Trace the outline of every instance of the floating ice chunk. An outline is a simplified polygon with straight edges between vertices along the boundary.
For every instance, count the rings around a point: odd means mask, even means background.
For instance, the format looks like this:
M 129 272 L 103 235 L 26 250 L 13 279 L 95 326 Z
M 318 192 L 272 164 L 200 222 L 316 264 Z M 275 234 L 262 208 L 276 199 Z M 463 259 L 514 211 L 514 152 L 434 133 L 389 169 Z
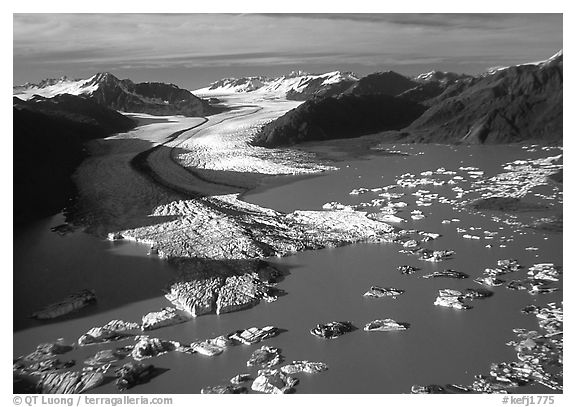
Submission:
M 408 248 L 413 248 L 418 247 L 419 244 L 417 240 L 412 239 L 407 241 L 403 244 L 403 247 Z
M 388 331 L 400 331 L 408 329 L 408 324 L 404 323 L 399 323 L 391 319 L 386 319 L 382 320 L 378 319 L 373 321 L 372 321 L 365 325 L 364 330 L 368 332 L 379 331 L 387 332 Z
M 400 217 L 393 215 L 383 213 L 380 217 L 381 220 L 385 222 L 389 222 L 398 223 L 406 222 L 406 220 Z
M 414 274 L 419 268 L 407 265 L 402 265 L 397 267 L 398 271 L 402 273 L 407 275 Z
M 490 276 L 486 277 L 479 277 L 473 280 L 476 282 L 483 285 L 497 287 L 495 286 L 500 286 L 506 281 L 501 279 L 500 279 Z
M 352 206 L 346 205 L 336 202 L 332 201 L 334 202 L 329 202 L 324 204 L 321 209 L 328 210 L 351 211 L 353 211 L 354 210 Z
M 441 235 L 437 233 L 427 232 L 419 232 L 420 235 L 425 236 L 433 240 L 439 238 Z
M 465 234 L 464 233 L 463 238 L 477 240 L 481 239 L 480 238 L 480 236 Z
M 389 207 L 394 208 L 402 208 L 407 206 L 409 205 L 405 202 L 399 201 L 401 202 L 390 202 L 386 205 Z
M 358 195 L 363 194 L 371 191 L 369 190 L 371 189 L 363 188 L 353 189 L 349 194 L 352 195 Z
M 369 297 L 378 298 L 387 297 L 391 297 L 395 299 L 398 296 L 404 293 L 404 290 L 394 288 L 390 287 L 386 287 L 372 286 L 367 292 L 362 295 Z

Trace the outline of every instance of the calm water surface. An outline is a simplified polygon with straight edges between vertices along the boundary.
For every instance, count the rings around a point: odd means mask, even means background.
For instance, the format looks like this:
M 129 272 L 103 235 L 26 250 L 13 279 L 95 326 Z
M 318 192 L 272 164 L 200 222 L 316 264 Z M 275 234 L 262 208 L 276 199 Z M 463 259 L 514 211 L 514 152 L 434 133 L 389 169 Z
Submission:
M 441 233 L 441 238 L 428 244 L 430 248 L 456 250 L 455 258 L 433 265 L 399 252 L 400 246 L 392 244 L 369 245 L 363 244 L 304 253 L 272 261 L 290 267 L 290 274 L 279 286 L 288 293 L 274 302 L 231 314 L 202 316 L 187 323 L 152 331 L 153 336 L 185 342 L 212 337 L 253 326 L 274 325 L 287 331 L 261 344 L 279 347 L 287 360 L 326 361 L 329 371 L 315 375 L 299 375 L 298 393 L 407 393 L 413 384 L 471 383 L 474 374 L 487 373 L 491 362 L 515 359 L 515 353 L 504 344 L 513 338 L 512 327 L 537 328 L 535 318 L 519 313 L 523 306 L 562 300 L 562 292 L 538 297 L 497 287 L 493 297 L 471 303 L 474 308 L 464 311 L 435 307 L 433 303 L 440 288 L 479 288 L 472 280 L 487 267 L 495 267 L 497 259 L 516 258 L 526 267 L 539 262 L 562 264 L 562 236 L 516 229 L 504 224 L 495 224 L 489 217 L 455 211 L 450 207 L 437 203 L 430 207 L 416 208 L 414 198 L 408 194 L 400 200 L 410 203 L 406 210 L 421 209 L 427 216 L 424 220 L 406 222 L 402 227 Z M 40 222 L 15 236 L 15 313 L 14 356 L 29 353 L 39 343 L 60 338 L 73 341 L 90 328 L 115 319 L 138 321 L 146 313 L 170 305 L 161 295 L 161 288 L 174 276 L 169 264 L 146 256 L 146 247 L 132 244 L 103 242 L 79 232 L 63 237 L 49 231 L 49 227 L 62 222 L 57 218 Z M 271 189 L 257 191 L 244 197 L 247 201 L 279 210 L 318 209 L 327 201 L 355 204 L 375 197 L 348 195 L 352 189 L 362 187 L 373 188 L 394 183 L 396 177 L 405 172 L 418 173 L 442 167 L 455 170 L 460 166 L 478 166 L 490 176 L 502 171 L 501 164 L 521 158 L 552 156 L 559 152 L 527 152 L 517 147 L 462 147 L 414 146 L 403 148 L 408 152 L 425 151 L 424 155 L 398 156 L 375 156 L 368 159 L 339 163 L 340 171 Z M 257 346 L 234 346 L 217 357 L 172 353 L 147 361 L 170 370 L 149 383 L 129 390 L 135 393 L 197 393 L 203 386 L 223 384 L 239 372 L 256 374 L 257 368 L 246 368 L 246 361 Z M 78 288 L 96 288 L 101 301 L 98 306 L 87 309 L 71 320 L 35 325 L 24 318 L 36 309 Z M 307 331 L 318 323 L 348 319 L 360 329 L 334 340 L 321 340 Z M 464 239 L 455 230 L 472 226 L 497 231 L 503 236 L 515 238 L 504 247 L 484 248 L 487 242 Z M 412 325 L 406 332 L 366 333 L 361 329 L 365 323 L 378 318 L 391 318 Z M 391 286 L 407 291 L 396 299 L 371 299 L 361 296 L 372 285 Z M 472 278 L 465 280 L 439 279 L 420 279 L 418 275 L 447 268 L 467 272 Z M 78 362 L 104 348 L 119 346 L 129 341 L 108 345 L 89 346 L 66 354 Z M 409 264 L 423 268 L 420 273 L 408 276 L 397 273 L 396 266 Z M 115 392 L 112 382 L 93 391 L 103 393 Z M 448 193 L 450 186 L 425 187 L 433 192 Z M 441 224 L 441 219 L 461 218 L 459 223 Z M 510 274 L 509 279 L 524 277 L 525 271 Z M 525 251 L 528 246 L 537 246 L 539 251 Z

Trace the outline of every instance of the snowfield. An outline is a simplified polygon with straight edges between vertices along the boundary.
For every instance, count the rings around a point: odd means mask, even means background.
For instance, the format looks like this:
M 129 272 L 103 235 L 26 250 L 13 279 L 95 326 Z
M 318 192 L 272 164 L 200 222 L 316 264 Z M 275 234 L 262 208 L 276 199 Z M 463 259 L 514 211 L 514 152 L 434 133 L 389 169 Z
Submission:
M 37 95 L 42 97 L 49 98 L 62 94 L 70 94 L 76 96 L 86 94 L 92 94 L 100 86 L 93 80 L 96 78 L 97 74 L 89 78 L 81 80 L 71 80 L 64 77 L 59 79 L 54 83 L 48 86 L 44 87 L 33 86 L 29 87 L 25 86 L 17 87 L 13 88 L 13 95 L 23 100 L 28 100 Z
M 271 97 L 280 99 L 285 97 L 287 93 L 291 91 L 300 93 L 309 85 L 311 81 L 322 79 L 320 86 L 335 84 L 345 80 L 350 80 L 355 81 L 359 79 L 352 73 L 344 73 L 339 71 L 335 71 L 322 74 L 310 74 L 300 71 L 276 78 L 251 77 L 238 79 L 234 78 L 229 78 L 215 83 L 207 87 L 192 91 L 192 93 L 200 97 L 224 96 L 236 93 L 248 93 Z

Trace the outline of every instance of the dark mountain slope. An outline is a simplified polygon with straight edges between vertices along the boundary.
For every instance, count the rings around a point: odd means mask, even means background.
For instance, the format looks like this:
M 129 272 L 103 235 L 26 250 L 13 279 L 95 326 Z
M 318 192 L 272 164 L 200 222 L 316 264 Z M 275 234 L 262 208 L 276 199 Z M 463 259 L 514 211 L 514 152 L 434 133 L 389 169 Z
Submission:
M 86 156 L 84 145 L 86 141 L 110 135 L 116 132 L 126 131 L 136 125 L 133 121 L 117 112 L 81 97 L 69 95 L 61 95 L 48 99 L 36 97 L 27 102 L 14 97 L 13 108 L 14 207 L 14 219 L 16 224 L 57 213 L 67 206 L 74 195 L 74 186 L 70 176 Z
M 547 143 L 558 143 L 562 142 L 563 92 L 563 79 L 562 54 L 560 53 L 548 61 L 537 65 L 523 65 L 506 68 L 480 78 L 459 83 L 448 89 L 433 101 L 429 110 L 403 131 L 410 134 L 405 141 L 451 143 L 455 142 L 476 143 L 510 143 L 530 140 Z
M 425 109 L 422 105 L 403 99 L 381 94 L 382 95 L 343 95 L 336 97 L 310 100 L 263 127 L 253 140 L 254 145 L 269 147 L 284 146 L 306 141 L 356 137 L 378 131 L 398 129 L 406 126 L 422 114 Z
M 393 71 L 387 71 L 374 73 L 362 78 L 345 91 L 344 94 L 357 95 L 385 95 L 396 96 L 419 85 L 419 83 Z
M 190 92 L 172 84 L 156 83 L 134 83 L 128 79 L 120 80 L 110 73 L 99 73 L 93 77 L 91 82 L 86 86 L 98 85 L 97 89 L 87 96 L 102 105 L 120 111 L 144 113 L 156 115 L 174 115 L 179 114 L 187 116 L 203 116 L 216 113 L 216 109 L 207 102 L 197 97 Z

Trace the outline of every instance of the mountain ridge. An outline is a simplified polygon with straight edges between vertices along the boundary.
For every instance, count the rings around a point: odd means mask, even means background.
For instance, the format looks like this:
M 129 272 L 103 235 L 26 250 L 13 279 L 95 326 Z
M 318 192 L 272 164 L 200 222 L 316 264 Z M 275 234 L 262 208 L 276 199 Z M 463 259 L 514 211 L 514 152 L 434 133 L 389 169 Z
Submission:
M 206 101 L 196 96 L 190 92 L 175 85 L 156 82 L 148 82 L 136 83 L 128 79 L 120 79 L 108 72 L 99 72 L 89 78 L 72 80 L 65 77 L 57 79 L 46 79 L 37 84 L 22 85 L 13 87 L 13 95 L 25 100 L 30 99 L 36 95 L 48 98 L 64 94 L 68 94 L 94 100 L 99 104 L 115 110 L 136 113 L 144 113 L 156 115 L 168 115 L 203 116 L 216 113 L 221 110 L 212 106 Z
M 500 68 L 475 77 L 434 71 L 411 78 L 392 71 L 378 72 L 362 78 L 342 93 L 333 97 L 336 101 L 332 106 L 332 119 L 338 121 L 343 119 L 338 116 L 346 113 L 336 104 L 344 96 L 390 95 L 399 100 L 409 100 L 422 105 L 421 115 L 415 118 L 402 129 L 392 132 L 385 126 L 372 134 L 380 134 L 390 140 L 402 142 L 437 143 L 511 143 L 531 140 L 548 143 L 561 143 L 563 135 L 562 119 L 563 54 L 561 50 L 548 60 Z M 265 126 L 254 136 L 254 144 L 269 147 L 288 145 L 303 141 L 325 139 L 325 129 L 315 126 L 315 133 L 305 130 L 306 137 L 294 136 L 294 129 L 308 129 L 311 122 L 315 122 L 316 109 L 309 104 L 314 102 L 310 100 Z M 344 137 L 340 132 L 332 132 L 331 138 Z M 378 123 L 378 118 L 365 116 L 369 122 Z M 356 131 L 353 136 L 367 135 L 366 131 Z M 321 113 L 324 118 L 331 115 L 325 110 Z M 371 114 L 378 114 L 376 109 L 369 108 Z

